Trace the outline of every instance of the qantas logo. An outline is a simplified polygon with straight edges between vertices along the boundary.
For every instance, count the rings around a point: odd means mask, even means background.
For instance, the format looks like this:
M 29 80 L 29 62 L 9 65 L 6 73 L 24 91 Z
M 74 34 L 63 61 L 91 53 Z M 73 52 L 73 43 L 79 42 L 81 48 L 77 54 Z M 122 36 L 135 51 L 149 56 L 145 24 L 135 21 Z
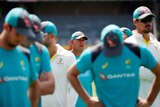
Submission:
M 111 79 L 109 80 L 113 79 L 126 78 L 134 78 L 135 76 L 135 74 L 134 73 L 130 73 L 116 74 L 108 74 L 107 76 L 103 75 L 105 74 L 99 73 L 99 75 L 102 80 L 106 80 Z
M 99 76 L 100 76 L 102 80 L 107 80 L 107 78 L 104 74 L 100 73 Z

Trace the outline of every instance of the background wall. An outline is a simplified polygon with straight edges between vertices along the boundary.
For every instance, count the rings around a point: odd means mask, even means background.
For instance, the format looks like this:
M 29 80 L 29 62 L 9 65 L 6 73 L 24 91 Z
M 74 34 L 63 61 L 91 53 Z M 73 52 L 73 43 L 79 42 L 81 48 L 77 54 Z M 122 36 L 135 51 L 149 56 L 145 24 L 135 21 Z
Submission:
M 106 25 L 111 24 L 116 24 L 120 26 L 121 27 L 125 27 L 123 26 L 130 28 L 132 31 L 134 28 L 134 26 L 132 22 L 132 16 L 134 9 L 138 7 L 139 6 L 144 5 L 148 7 L 152 10 L 152 12 L 156 14 L 156 23 L 154 27 L 155 31 L 155 33 L 159 32 L 159 2 L 154 0 L 152 2 L 151 0 L 147 1 L 148 0 L 142 1 L 144 0 L 137 1 L 133 0 L 127 1 L 103 0 L 104 1 L 98 0 L 78 0 L 80 1 L 74 0 L 57 0 L 52 1 L 38 0 L 16 0 L 15 2 L 11 1 L 0 1 L 0 26 L 1 26 L 0 30 L 2 30 L 2 25 L 4 21 L 4 18 L 6 14 L 11 8 L 15 7 L 20 6 L 25 8 L 31 13 L 37 14 L 41 19 L 42 21 L 47 20 L 54 22 L 58 29 L 59 37 L 58 43 L 64 45 L 68 44 L 68 42 L 73 32 L 79 30 L 85 33 L 89 38 L 90 39 L 86 42 L 90 45 L 93 45 L 99 42 L 100 35 L 101 31 Z

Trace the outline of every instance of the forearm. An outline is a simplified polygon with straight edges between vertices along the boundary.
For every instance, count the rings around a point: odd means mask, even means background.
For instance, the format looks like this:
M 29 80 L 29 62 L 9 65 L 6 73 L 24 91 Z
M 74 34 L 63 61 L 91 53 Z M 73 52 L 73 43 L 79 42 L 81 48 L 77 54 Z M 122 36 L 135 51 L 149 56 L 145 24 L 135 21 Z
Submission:
M 72 75 L 72 74 L 67 73 L 67 76 L 70 82 L 75 89 L 79 95 L 79 97 L 80 95 L 84 102 L 85 101 L 87 103 L 89 101 L 90 97 L 87 92 L 83 89 L 80 83 L 80 82 L 77 77 Z
M 153 82 L 153 84 L 149 93 L 149 94 L 146 99 L 149 104 L 150 104 L 151 106 L 159 92 L 160 88 L 160 76 L 157 76 Z
M 53 75 L 52 72 L 47 72 L 49 73 L 43 72 L 40 76 L 39 78 L 40 82 L 40 95 L 44 95 L 51 94 L 54 92 L 55 86 L 55 80 Z
M 39 88 L 39 81 L 38 80 L 36 81 L 32 83 L 31 83 L 29 91 L 29 96 L 31 103 L 31 107 L 38 107 L 39 95 L 40 94 L 39 91 L 40 91 Z
M 44 95 L 51 94 L 54 92 L 54 87 L 55 87 L 53 82 L 51 81 L 40 81 L 40 95 Z

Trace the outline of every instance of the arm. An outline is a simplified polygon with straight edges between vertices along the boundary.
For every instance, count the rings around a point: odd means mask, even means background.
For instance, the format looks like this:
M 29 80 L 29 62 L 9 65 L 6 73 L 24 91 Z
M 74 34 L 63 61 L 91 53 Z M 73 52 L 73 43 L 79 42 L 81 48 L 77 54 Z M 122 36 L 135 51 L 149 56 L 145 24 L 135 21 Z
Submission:
M 31 103 L 31 107 L 38 107 L 39 95 L 39 80 L 37 80 L 33 82 L 30 84 L 29 92 L 29 96 Z
M 89 96 L 87 93 L 82 87 L 79 80 L 78 81 L 78 77 L 77 77 L 79 74 L 78 70 L 76 69 L 76 65 L 74 64 L 73 66 L 69 68 L 67 72 L 67 76 L 70 82 L 77 92 L 81 97 L 85 103 L 86 103 L 88 107 L 105 107 L 102 105 L 103 104 L 98 101 Z
M 160 63 L 158 63 L 152 70 L 152 71 L 155 75 L 156 76 L 153 82 L 149 93 L 146 99 L 144 100 L 140 100 L 140 101 L 137 105 L 137 107 L 150 107 L 154 101 L 159 92 L 160 88 Z
M 49 72 L 45 73 L 47 72 L 42 72 L 42 73 L 39 78 L 40 82 L 40 95 L 52 94 L 54 92 L 55 88 L 55 82 L 54 77 L 52 73 L 53 72 Z
M 48 50 L 44 45 L 40 45 L 42 46 L 41 61 L 41 70 L 42 72 L 39 77 L 40 83 L 40 95 L 44 95 L 51 94 L 54 92 L 55 87 L 55 83 L 54 76 L 52 72 L 52 69 L 50 63 L 50 58 Z

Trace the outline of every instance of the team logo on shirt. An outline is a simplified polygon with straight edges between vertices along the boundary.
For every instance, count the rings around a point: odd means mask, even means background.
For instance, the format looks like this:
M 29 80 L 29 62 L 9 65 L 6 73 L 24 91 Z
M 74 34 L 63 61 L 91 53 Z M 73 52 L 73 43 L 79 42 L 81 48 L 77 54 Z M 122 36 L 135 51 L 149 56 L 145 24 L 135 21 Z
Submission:
M 104 74 L 100 73 L 99 72 L 99 76 L 100 76 L 102 80 L 107 80 L 107 78 Z
M 21 59 L 20 64 L 23 70 L 27 69 L 25 68 L 25 64 L 23 60 L 22 61 Z
M 125 60 L 126 68 L 129 69 L 131 68 L 130 63 L 131 65 L 131 60 L 129 59 L 127 59 Z
M 3 62 L 0 62 L 0 68 L 4 67 L 3 66 Z
M 126 65 L 130 65 L 131 64 L 131 60 L 130 59 L 126 59 L 125 62 Z
M 58 60 L 57 58 L 57 64 L 63 64 L 64 63 L 64 59 L 63 58 L 59 58 Z
M 40 58 L 39 57 L 35 57 L 35 62 L 40 62 Z
M 102 69 L 106 69 L 108 66 L 108 62 L 104 63 L 101 67 Z

